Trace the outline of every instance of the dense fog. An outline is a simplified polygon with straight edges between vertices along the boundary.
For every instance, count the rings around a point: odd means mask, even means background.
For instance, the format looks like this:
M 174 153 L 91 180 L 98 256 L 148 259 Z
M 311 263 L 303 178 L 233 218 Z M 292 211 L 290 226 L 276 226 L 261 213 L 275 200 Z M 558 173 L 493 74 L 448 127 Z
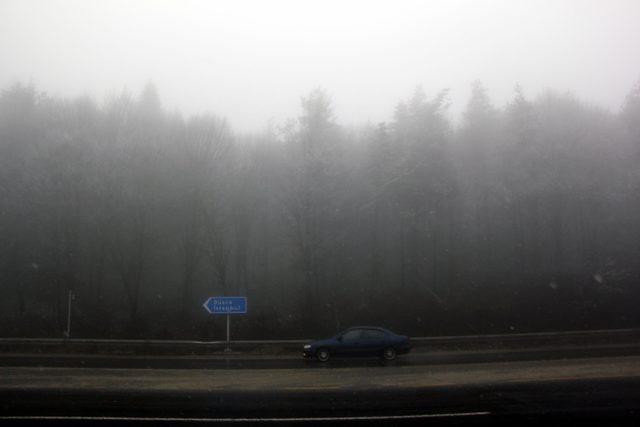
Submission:
M 312 338 L 355 325 L 375 325 L 414 336 L 640 327 L 640 3 L 636 0 L 320 0 L 174 0 L 0 0 L 0 337 L 62 337 L 71 318 L 71 337 L 224 339 L 226 318 L 208 314 L 202 304 L 210 296 L 247 296 L 249 313 L 232 318 L 232 338 Z
M 17 83 L 0 91 L 0 336 L 60 336 L 66 325 L 68 290 L 74 291 L 72 337 L 223 338 L 224 318 L 207 315 L 201 304 L 211 295 L 247 295 L 249 315 L 233 318 L 234 338 L 310 337 L 355 324 L 376 324 L 414 335 L 468 334 L 640 326 L 640 221 L 640 84 L 630 89 L 621 111 L 612 112 L 563 92 L 545 91 L 528 98 L 518 86 L 504 108 L 495 107 L 481 82 L 475 82 L 459 124 L 450 122 L 448 90 L 427 94 L 420 87 L 389 109 L 396 111 L 385 123 L 345 127 L 332 111 L 332 98 L 318 88 L 302 96 L 298 117 L 262 133 L 247 134 L 230 127 L 224 119 L 213 114 L 185 115 L 162 108 L 161 89 L 149 84 L 138 94 L 124 92 L 101 103 L 89 97 L 69 98 L 47 94 L 34 85 Z

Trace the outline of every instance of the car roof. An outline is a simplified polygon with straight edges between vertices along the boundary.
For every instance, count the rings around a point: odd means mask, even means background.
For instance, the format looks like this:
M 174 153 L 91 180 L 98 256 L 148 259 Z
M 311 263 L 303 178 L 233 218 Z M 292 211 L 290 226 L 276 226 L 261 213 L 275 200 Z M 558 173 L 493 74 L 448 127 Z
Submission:
M 382 331 L 386 333 L 393 333 L 387 329 L 381 327 L 371 326 L 352 326 L 354 327 L 350 327 L 345 331 L 348 331 L 358 329 L 370 329 Z

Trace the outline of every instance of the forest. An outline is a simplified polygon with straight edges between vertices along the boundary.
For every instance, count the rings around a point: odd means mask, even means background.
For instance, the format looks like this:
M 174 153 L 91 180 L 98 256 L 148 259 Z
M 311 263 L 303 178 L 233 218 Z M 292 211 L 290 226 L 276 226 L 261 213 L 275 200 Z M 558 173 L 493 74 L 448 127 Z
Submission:
M 498 108 L 482 83 L 474 82 L 464 113 L 457 120 L 450 112 L 449 92 L 426 93 L 419 87 L 397 104 L 387 122 L 343 126 L 326 91 L 316 89 L 301 97 L 299 116 L 255 134 L 231 128 L 225 119 L 212 113 L 189 116 L 164 108 L 159 89 L 150 83 L 138 93 L 120 92 L 100 102 L 89 96 L 67 98 L 42 92 L 32 84 L 17 83 L 0 91 L 0 337 L 61 337 L 66 326 L 68 295 L 72 291 L 72 338 L 224 339 L 225 317 L 209 315 L 201 305 L 208 296 L 247 296 L 248 314 L 232 318 L 234 339 L 317 338 L 354 325 L 377 325 L 412 336 L 458 335 L 639 327 L 640 318 L 640 83 L 631 88 L 619 111 L 609 111 L 569 93 L 548 91 L 529 97 L 517 86 L 509 103 Z

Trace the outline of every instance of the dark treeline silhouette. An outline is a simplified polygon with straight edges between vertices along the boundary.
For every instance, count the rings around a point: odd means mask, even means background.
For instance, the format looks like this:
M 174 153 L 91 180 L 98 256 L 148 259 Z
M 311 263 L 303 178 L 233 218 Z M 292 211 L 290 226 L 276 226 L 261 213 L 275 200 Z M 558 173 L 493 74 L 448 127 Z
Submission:
M 72 337 L 224 338 L 224 318 L 207 315 L 200 304 L 211 295 L 247 295 L 250 314 L 233 319 L 234 338 L 314 337 L 354 324 L 376 324 L 414 335 L 466 334 L 631 327 L 640 325 L 640 84 L 630 92 L 619 114 L 584 104 L 571 95 L 549 92 L 528 100 L 518 87 L 512 100 L 502 109 L 494 107 L 481 84 L 476 83 L 459 124 L 449 120 L 447 91 L 429 97 L 420 89 L 398 105 L 390 122 L 347 129 L 339 125 L 326 94 L 317 89 L 302 99 L 302 115 L 276 131 L 250 136 L 233 133 L 224 120 L 210 114 L 186 118 L 163 109 L 154 86 L 148 85 L 139 96 L 116 95 L 99 107 L 91 98 L 60 99 L 19 83 L 2 91 L 0 101 L 0 336 L 60 337 L 65 327 L 68 291 L 74 291 Z

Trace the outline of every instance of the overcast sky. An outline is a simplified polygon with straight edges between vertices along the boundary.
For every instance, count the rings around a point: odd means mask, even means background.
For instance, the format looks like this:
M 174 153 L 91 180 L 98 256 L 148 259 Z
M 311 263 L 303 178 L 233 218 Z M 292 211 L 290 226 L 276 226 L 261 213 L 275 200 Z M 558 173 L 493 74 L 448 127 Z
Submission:
M 418 84 L 430 95 L 444 88 L 451 88 L 453 117 L 463 111 L 471 82 L 479 78 L 488 89 L 495 104 L 501 107 L 511 96 L 518 82 L 530 97 L 547 88 L 572 91 L 585 100 L 617 111 L 626 94 L 640 76 L 640 0 L 458 1 L 331 1 L 327 0 L 197 1 L 112 1 L 0 0 L 0 87 L 4 88 L 16 81 L 31 82 L 47 93 L 71 96 L 90 93 L 100 102 L 106 94 L 126 88 L 137 94 L 148 80 L 157 85 L 165 107 L 189 114 L 208 111 L 227 117 L 237 131 L 261 131 L 271 119 L 277 123 L 299 114 L 299 97 L 318 86 L 330 92 L 338 120 L 345 125 L 389 120 L 398 101 L 409 96 Z

